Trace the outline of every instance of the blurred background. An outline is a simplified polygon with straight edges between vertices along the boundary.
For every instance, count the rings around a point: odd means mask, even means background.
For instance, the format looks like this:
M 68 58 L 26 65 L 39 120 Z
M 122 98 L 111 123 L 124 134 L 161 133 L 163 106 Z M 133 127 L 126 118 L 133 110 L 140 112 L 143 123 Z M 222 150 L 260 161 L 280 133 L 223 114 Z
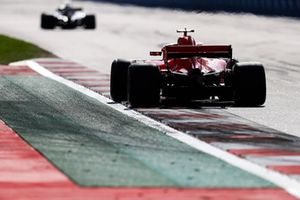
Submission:
M 210 11 L 215 12 L 215 11 L 238 12 L 246 12 L 250 13 L 267 15 L 299 17 L 300 15 L 300 0 L 187 0 L 183 1 L 169 0 L 142 0 L 144 1 L 136 0 L 90 0 L 93 1 L 106 2 L 115 3 L 130 4 L 142 6 L 153 7 L 159 7 L 181 9 L 199 11 Z

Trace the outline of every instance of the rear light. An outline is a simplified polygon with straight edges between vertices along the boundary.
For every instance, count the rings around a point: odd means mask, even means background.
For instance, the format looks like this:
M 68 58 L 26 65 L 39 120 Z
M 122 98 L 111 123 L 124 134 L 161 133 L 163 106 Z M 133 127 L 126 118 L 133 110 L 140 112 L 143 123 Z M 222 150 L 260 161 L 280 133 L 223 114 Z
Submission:
M 162 54 L 162 52 L 160 51 L 151 51 L 150 54 L 150 56 L 161 56 Z

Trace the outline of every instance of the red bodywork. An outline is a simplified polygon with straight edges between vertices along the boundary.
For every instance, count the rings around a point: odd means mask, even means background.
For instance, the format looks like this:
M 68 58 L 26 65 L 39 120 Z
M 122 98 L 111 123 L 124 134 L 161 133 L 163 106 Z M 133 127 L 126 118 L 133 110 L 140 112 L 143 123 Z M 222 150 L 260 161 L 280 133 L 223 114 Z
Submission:
M 228 63 L 232 57 L 232 49 L 231 45 L 208 45 L 196 44 L 195 40 L 190 36 L 183 36 L 179 38 L 177 44 L 167 45 L 162 48 L 161 52 L 150 52 L 150 55 L 155 56 L 159 56 L 162 54 L 164 60 L 156 61 L 147 61 L 158 65 L 161 71 L 170 71 L 188 74 L 191 70 L 195 69 L 199 69 L 203 73 L 219 73 L 226 70 Z

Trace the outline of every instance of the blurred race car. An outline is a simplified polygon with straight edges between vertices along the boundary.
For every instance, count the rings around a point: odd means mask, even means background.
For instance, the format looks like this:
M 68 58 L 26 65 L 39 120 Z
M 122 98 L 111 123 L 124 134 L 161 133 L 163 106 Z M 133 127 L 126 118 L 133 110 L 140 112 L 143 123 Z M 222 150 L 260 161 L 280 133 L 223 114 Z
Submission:
M 230 102 L 236 105 L 243 106 L 259 106 L 264 104 L 266 97 L 266 86 L 265 71 L 262 64 L 255 62 L 239 62 L 232 58 L 232 49 L 231 45 L 212 45 L 196 44 L 194 38 L 187 34 L 190 32 L 194 32 L 194 30 L 177 30 L 178 33 L 183 33 L 183 36 L 179 37 L 177 43 L 164 46 L 161 51 L 153 52 L 149 54 L 153 56 L 162 56 L 162 60 L 136 60 L 130 61 L 119 59 L 113 61 L 111 68 L 111 96 L 114 101 L 119 102 L 127 101 L 132 107 L 145 107 L 158 106 L 162 100 L 173 99 L 183 101 L 191 101 L 198 100 L 224 102 Z
M 50 14 L 42 13 L 41 18 L 41 28 L 46 29 L 53 29 L 58 26 L 64 29 L 71 29 L 80 26 L 86 29 L 95 29 L 96 27 L 96 20 L 95 15 L 87 15 L 87 14 L 83 12 L 82 8 L 76 8 L 72 7 L 70 3 L 65 3 L 60 6 L 53 14 Z

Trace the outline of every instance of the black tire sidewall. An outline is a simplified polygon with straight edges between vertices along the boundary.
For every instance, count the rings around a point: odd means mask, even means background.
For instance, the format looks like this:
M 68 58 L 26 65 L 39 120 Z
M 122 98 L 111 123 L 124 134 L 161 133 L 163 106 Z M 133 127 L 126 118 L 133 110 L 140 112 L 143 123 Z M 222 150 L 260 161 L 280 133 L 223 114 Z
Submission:
M 158 106 L 160 102 L 160 90 L 161 86 L 160 81 L 161 83 L 160 72 L 158 66 L 151 64 L 146 63 L 142 64 L 133 64 L 129 67 L 128 76 L 128 100 L 129 104 L 133 107 L 151 107 Z
M 83 26 L 87 29 L 95 29 L 96 27 L 96 20 L 95 15 L 86 15 L 86 17 L 84 19 L 84 25 L 86 26 Z
M 57 21 L 57 20 L 54 16 L 45 14 L 43 13 L 41 16 L 41 28 L 46 29 L 54 29 L 56 25 Z
M 266 84 L 265 71 L 263 65 L 259 63 L 236 63 L 233 68 L 233 91 L 235 104 L 239 106 L 259 106 L 264 104 L 266 97 Z
M 116 59 L 118 60 L 114 60 L 111 66 L 110 86 L 110 90 L 111 96 L 114 101 L 119 102 L 126 101 L 127 99 L 127 83 L 128 69 L 131 63 L 132 62 L 120 59 Z

